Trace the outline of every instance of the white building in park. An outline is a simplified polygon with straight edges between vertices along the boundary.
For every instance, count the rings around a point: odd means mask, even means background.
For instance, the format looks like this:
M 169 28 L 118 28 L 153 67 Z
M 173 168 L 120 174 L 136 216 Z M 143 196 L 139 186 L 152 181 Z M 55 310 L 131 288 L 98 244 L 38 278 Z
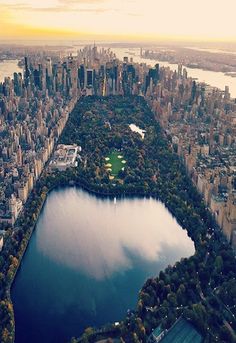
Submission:
M 65 171 L 67 168 L 76 167 L 78 164 L 77 158 L 81 149 L 81 147 L 74 144 L 72 145 L 68 145 L 60 144 L 55 152 L 49 165 L 52 170 L 56 169 L 60 171 Z

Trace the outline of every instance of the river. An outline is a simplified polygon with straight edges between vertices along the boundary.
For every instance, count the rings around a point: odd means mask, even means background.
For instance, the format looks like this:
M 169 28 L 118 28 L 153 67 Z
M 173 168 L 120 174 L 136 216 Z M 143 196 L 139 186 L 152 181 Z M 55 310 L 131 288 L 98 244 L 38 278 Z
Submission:
M 21 72 L 22 74 L 22 70 L 18 65 L 18 60 L 3 60 L 5 61 L 0 61 L 0 82 L 3 82 L 5 77 L 10 77 L 12 80 L 13 76 L 13 73 L 16 72 Z
M 188 76 L 196 79 L 200 82 L 204 82 L 214 87 L 224 90 L 225 86 L 229 86 L 230 92 L 232 97 L 236 98 L 236 78 L 228 76 L 221 72 L 208 71 L 196 68 L 189 68 L 185 67 L 188 73 Z M 123 59 L 124 56 L 128 56 L 129 58 L 133 58 L 133 61 L 139 63 L 145 63 L 149 65 L 153 66 L 159 62 L 160 66 L 168 67 L 173 70 L 178 70 L 178 64 L 169 64 L 171 63 L 156 60 L 143 58 L 140 57 L 140 49 L 134 48 L 110 48 L 116 55 L 119 59 Z
M 80 335 L 85 328 L 91 325 L 97 327 L 106 323 L 118 321 L 124 318 L 127 310 L 135 308 L 139 291 L 147 278 L 158 275 L 159 271 L 172 264 L 184 257 L 190 257 L 194 252 L 194 244 L 177 223 L 162 203 L 151 198 L 124 198 L 120 199 L 100 198 L 90 194 L 78 188 L 69 187 L 52 191 L 49 195 L 40 216 L 12 288 L 12 298 L 14 306 L 16 325 L 16 343 L 42 342 L 47 343 L 55 343 L 66 342 L 70 337 Z
M 186 68 L 188 72 L 188 76 L 195 78 L 200 82 L 205 82 L 210 85 L 218 88 L 224 90 L 225 86 L 229 86 L 231 97 L 236 97 L 236 78 L 228 76 L 221 72 L 208 71 L 195 68 Z M 174 70 L 178 68 L 177 64 L 173 64 L 156 60 L 146 59 L 140 57 L 140 49 L 134 48 L 113 48 L 112 46 L 111 50 L 116 53 L 117 57 L 122 60 L 124 56 L 132 57 L 135 62 L 140 63 L 145 63 L 154 66 L 157 62 L 162 66 L 169 67 Z M 13 77 L 13 72 L 22 72 L 22 68 L 19 68 L 17 60 L 6 60 L 0 63 L 0 82 L 4 81 L 4 77 Z M 78 47 L 74 48 L 74 53 L 77 51 Z

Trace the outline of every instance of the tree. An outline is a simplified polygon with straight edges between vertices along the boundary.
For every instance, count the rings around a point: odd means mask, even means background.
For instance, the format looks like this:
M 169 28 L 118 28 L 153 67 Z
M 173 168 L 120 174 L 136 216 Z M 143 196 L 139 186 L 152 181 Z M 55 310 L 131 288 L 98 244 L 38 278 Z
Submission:
M 217 256 L 215 260 L 215 264 L 214 265 L 217 272 L 221 272 L 223 267 L 223 260 L 221 256 Z

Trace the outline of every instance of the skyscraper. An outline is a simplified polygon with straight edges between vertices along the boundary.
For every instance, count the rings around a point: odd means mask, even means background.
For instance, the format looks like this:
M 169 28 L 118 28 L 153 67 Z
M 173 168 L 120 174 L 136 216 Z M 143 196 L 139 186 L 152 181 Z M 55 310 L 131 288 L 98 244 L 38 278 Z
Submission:
M 86 87 L 93 87 L 94 78 L 93 75 L 93 69 L 87 69 L 86 72 Z
M 29 84 L 30 71 L 28 65 L 28 58 L 26 57 L 24 58 L 25 64 L 25 75 L 24 73 L 25 83 L 27 87 Z

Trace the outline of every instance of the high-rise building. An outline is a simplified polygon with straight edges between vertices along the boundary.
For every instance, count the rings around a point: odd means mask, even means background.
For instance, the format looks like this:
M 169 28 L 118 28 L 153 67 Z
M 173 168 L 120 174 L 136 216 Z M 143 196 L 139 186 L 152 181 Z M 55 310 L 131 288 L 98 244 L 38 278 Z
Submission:
M 80 65 L 80 66 L 78 70 L 78 80 L 80 88 L 83 89 L 85 86 L 85 69 L 84 65 Z
M 86 72 L 86 87 L 93 87 L 94 81 L 94 74 L 93 76 L 94 72 L 93 69 L 87 69 Z
M 35 69 L 33 72 L 34 79 L 34 83 L 36 87 L 40 88 L 40 74 L 39 70 Z
M 227 86 L 225 86 L 224 99 L 226 100 L 230 100 L 230 96 L 229 87 Z
M 25 83 L 27 87 L 29 85 L 30 73 L 30 72 L 28 64 L 28 59 L 26 56 L 24 59 L 25 65 L 25 69 L 24 73 Z
M 178 65 L 178 78 L 182 77 L 182 65 L 180 62 Z

